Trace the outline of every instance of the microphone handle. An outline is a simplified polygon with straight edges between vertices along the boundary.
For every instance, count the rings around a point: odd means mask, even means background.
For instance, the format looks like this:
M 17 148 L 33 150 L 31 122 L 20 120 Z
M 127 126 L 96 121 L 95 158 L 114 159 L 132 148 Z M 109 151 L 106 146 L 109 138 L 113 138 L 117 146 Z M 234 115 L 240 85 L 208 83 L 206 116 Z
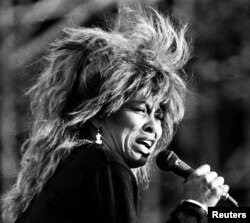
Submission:
M 233 206 L 238 207 L 239 207 L 238 203 L 233 197 L 228 194 L 230 193 L 227 193 L 221 197 L 221 199 L 226 201 L 233 205 Z

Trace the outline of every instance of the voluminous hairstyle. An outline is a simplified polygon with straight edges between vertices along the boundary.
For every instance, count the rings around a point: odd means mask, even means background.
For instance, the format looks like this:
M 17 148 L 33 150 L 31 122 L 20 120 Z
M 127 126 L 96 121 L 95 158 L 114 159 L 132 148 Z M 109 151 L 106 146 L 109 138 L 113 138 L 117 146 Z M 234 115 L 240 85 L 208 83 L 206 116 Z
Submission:
M 186 89 L 185 83 L 181 77 L 183 67 L 189 58 L 189 51 L 185 37 L 186 25 L 177 30 L 167 17 L 150 8 L 146 12 L 142 10 L 134 10 L 124 7 L 118 16 L 117 21 L 112 29 L 105 31 L 99 28 L 90 28 L 74 27 L 65 29 L 65 37 L 51 45 L 47 59 L 48 63 L 35 85 L 28 92 L 31 97 L 31 105 L 35 120 L 33 126 L 30 137 L 22 147 L 23 154 L 21 162 L 21 169 L 16 182 L 12 189 L 3 197 L 3 204 L 4 216 L 10 216 L 15 220 L 28 208 L 32 200 L 43 188 L 46 183 L 53 175 L 59 163 L 67 157 L 74 148 L 85 142 L 79 136 L 79 131 L 83 131 L 90 119 L 97 117 L 107 117 L 119 110 L 123 104 L 129 100 L 140 90 L 144 89 L 145 98 L 152 96 L 160 100 L 164 111 L 164 119 L 162 123 L 163 135 L 157 147 L 156 152 L 166 147 L 171 140 L 174 132 L 174 127 L 182 118 L 184 114 L 184 100 Z M 139 182 L 147 180 L 147 165 L 133 170 Z

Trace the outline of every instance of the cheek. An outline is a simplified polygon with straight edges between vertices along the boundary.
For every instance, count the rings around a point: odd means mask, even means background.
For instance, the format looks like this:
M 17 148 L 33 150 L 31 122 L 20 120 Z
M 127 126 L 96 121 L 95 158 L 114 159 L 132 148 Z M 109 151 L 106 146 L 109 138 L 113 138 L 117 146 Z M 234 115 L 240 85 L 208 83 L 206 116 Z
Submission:
M 116 127 L 113 130 L 113 134 L 115 134 L 117 143 L 121 147 L 123 151 L 127 151 L 128 152 L 130 150 L 134 140 L 139 133 L 140 131 L 140 119 L 134 114 L 130 114 L 132 113 L 124 111 L 116 114 L 114 116 L 112 120 L 112 125 Z
M 112 119 L 113 125 L 114 125 L 121 130 L 123 130 L 125 132 L 130 132 L 138 129 L 140 125 L 140 121 L 136 115 L 129 112 L 123 111 L 121 111 L 114 115 Z
M 103 131 L 104 130 L 107 134 L 104 133 L 107 137 L 113 141 L 115 145 L 124 150 L 130 143 L 131 139 L 132 138 L 136 128 L 134 119 L 128 115 L 124 112 L 117 112 L 117 113 L 113 115 L 105 122 Z M 125 148 L 122 147 L 126 146 L 125 147 Z

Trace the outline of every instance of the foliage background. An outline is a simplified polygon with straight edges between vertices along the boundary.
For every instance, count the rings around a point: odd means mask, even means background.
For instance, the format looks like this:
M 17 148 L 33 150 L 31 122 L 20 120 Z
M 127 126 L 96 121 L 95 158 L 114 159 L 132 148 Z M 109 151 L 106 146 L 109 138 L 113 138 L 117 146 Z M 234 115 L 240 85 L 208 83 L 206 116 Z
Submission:
M 179 127 L 170 148 L 175 151 L 194 168 L 204 163 L 209 163 L 226 181 L 230 186 L 230 194 L 234 196 L 241 206 L 250 206 L 250 72 L 250 0 L 148 0 L 144 1 L 134 0 L 70 0 L 0 0 L 0 169 L 1 173 L 0 184 L 0 193 L 5 192 L 14 181 L 19 168 L 20 152 L 20 146 L 28 136 L 28 132 L 32 119 L 29 108 L 29 102 L 25 94 L 26 89 L 31 86 L 42 67 L 43 61 L 42 57 L 45 53 L 48 45 L 62 35 L 62 30 L 65 26 L 73 24 L 90 27 L 94 25 L 104 27 L 104 19 L 115 15 L 120 4 L 133 4 L 138 3 L 152 6 L 158 8 L 162 13 L 171 15 L 173 19 L 181 18 L 183 22 L 189 22 L 188 36 L 193 40 L 193 56 L 186 68 L 187 72 L 190 76 L 189 87 L 190 91 L 187 97 L 185 118 Z M 184 181 L 170 173 L 163 173 L 154 167 L 149 190 L 142 190 L 140 194 L 140 204 L 139 215 L 142 223 L 158 223 L 163 222 L 181 199 L 181 185 Z M 228 205 L 221 201 L 218 205 Z

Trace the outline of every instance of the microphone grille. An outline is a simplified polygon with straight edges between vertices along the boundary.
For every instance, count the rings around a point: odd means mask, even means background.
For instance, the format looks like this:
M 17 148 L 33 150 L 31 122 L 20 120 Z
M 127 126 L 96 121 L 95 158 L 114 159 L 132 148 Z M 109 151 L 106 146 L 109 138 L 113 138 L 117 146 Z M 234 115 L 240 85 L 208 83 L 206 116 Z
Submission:
M 159 168 L 165 171 L 172 171 L 173 167 L 174 168 L 176 161 L 178 158 L 178 157 L 173 151 L 169 150 L 165 150 L 161 151 L 157 156 L 156 159 L 156 163 Z

